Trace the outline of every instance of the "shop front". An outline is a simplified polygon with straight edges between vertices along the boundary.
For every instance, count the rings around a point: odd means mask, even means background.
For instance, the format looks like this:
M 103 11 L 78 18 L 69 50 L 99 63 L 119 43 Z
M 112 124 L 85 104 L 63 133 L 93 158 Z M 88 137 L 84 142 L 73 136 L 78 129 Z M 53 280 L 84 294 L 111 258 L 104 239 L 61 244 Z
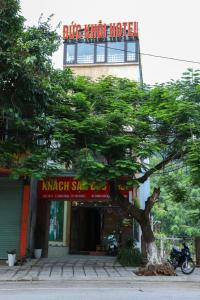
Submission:
M 22 257 L 26 255 L 28 244 L 28 236 L 29 214 L 30 186 L 26 183 L 21 180 L 16 180 L 12 179 L 7 176 L 2 176 L 0 179 L 0 259 L 7 259 L 7 252 L 11 251 L 15 251 L 18 257 Z
M 6 177 L 4 178 L 0 178 L 0 259 L 7 259 L 7 251 L 15 249 L 18 255 L 20 246 L 20 234 L 21 222 L 22 204 L 23 182 L 19 181 L 10 180 L 10 179 Z
M 105 187 L 99 188 L 92 186 L 86 186 L 73 177 L 56 177 L 46 181 L 40 181 L 38 184 L 38 202 L 37 219 L 35 239 L 36 246 L 43 248 L 43 256 L 55 257 L 67 255 L 68 253 L 75 254 L 88 254 L 101 255 L 106 254 L 105 243 L 106 245 L 106 237 L 110 234 L 114 232 L 118 235 L 120 228 L 120 208 L 112 203 L 109 196 L 107 183 Z M 129 191 L 120 187 L 122 194 L 128 197 Z

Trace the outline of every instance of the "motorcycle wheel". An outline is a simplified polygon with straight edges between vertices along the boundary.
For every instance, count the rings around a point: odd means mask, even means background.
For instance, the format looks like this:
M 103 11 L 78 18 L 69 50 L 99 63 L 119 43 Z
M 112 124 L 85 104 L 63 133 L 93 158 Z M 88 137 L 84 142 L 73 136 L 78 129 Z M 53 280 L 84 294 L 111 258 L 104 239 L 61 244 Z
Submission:
M 184 261 L 181 266 L 181 270 L 184 274 L 188 275 L 192 273 L 193 272 L 195 268 L 195 264 L 193 260 L 191 259 L 187 261 Z

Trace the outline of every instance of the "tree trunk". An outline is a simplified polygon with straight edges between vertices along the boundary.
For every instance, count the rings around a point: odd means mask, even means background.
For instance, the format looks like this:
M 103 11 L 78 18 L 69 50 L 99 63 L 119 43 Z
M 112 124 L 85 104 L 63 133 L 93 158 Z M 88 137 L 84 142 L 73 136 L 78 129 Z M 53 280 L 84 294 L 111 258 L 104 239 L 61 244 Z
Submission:
M 154 234 L 152 230 L 149 215 L 147 217 L 144 210 L 142 219 L 139 221 L 138 221 L 141 227 L 143 239 L 146 245 L 147 257 L 148 263 L 155 264 L 157 264 L 161 263 L 161 260 L 159 256 L 157 246 L 156 246 Z
M 118 185 L 116 181 L 111 181 L 110 184 L 110 195 L 112 200 L 118 204 L 123 212 L 123 217 L 126 218 L 134 218 L 140 224 L 142 232 L 144 242 L 146 243 L 147 257 L 149 263 L 159 263 L 162 261 L 159 257 L 157 247 L 155 243 L 155 238 L 151 227 L 150 216 L 150 212 L 153 206 L 156 202 L 159 196 L 160 192 L 160 188 L 154 188 L 152 195 L 148 197 L 147 201 L 145 203 L 145 208 L 141 209 L 132 204 L 129 203 L 128 199 L 127 199 L 121 195 L 118 189 Z
M 147 250 L 147 255 L 148 263 L 153 264 L 160 264 L 162 263 L 161 260 L 160 256 L 159 256 L 157 247 L 155 242 L 150 243 L 146 244 Z

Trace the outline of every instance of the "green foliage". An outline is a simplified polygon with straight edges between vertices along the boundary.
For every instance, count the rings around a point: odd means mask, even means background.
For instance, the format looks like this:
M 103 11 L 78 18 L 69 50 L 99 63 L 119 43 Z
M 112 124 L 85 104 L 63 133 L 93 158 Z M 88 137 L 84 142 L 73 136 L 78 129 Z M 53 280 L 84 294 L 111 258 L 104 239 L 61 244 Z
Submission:
M 23 28 L 24 19 L 23 17 L 19 15 L 19 8 L 20 10 L 19 1 L 17 0 L 1 0 L 0 3 L 0 26 L 1 30 L 0 39 L 0 51 L 1 59 L 3 55 L 2 51 L 10 50 L 8 49 L 14 45 L 18 37 L 22 34 Z
M 172 172 L 168 174 L 168 175 L 161 178 L 160 183 L 162 186 L 166 191 L 169 196 L 173 197 L 173 200 L 176 202 L 184 202 L 188 200 L 189 199 L 190 191 L 189 186 L 188 188 L 186 180 L 178 180 L 177 174 L 174 172 Z M 180 177 L 178 178 L 180 179 Z
M 190 174 L 191 180 L 195 186 L 200 184 L 200 180 L 199 176 L 200 172 L 200 150 L 199 152 L 200 146 L 200 141 L 198 140 L 193 140 L 189 146 L 188 144 L 188 151 L 186 157 L 186 162 L 190 167 Z
M 158 203 L 154 207 L 152 211 L 155 220 L 161 221 L 160 230 L 159 234 L 167 236 L 198 236 L 200 233 L 200 211 L 199 207 L 200 201 L 200 188 L 191 181 L 191 172 L 188 167 L 186 168 L 180 165 L 181 164 L 174 164 L 167 168 L 164 173 L 157 174 L 151 178 L 151 183 L 152 187 L 156 185 L 161 185 L 161 192 L 160 197 Z
M 124 247 L 120 248 L 118 252 L 117 259 L 122 266 L 140 266 L 142 263 L 142 256 L 138 248 L 136 248 L 135 243 L 131 237 L 130 239 L 128 239 L 126 244 Z
M 200 212 L 198 207 L 193 209 L 190 204 L 174 203 L 173 198 L 164 197 L 166 198 L 161 198 L 159 204 L 154 207 L 152 212 L 155 219 L 161 221 L 160 233 L 164 234 L 166 236 L 199 236 L 200 232 L 200 221 L 199 223 Z M 163 193 L 165 196 L 164 192 Z
M 2 0 L 0 4 L 0 25 L 1 29 L 0 42 L 0 146 L 0 166 L 11 168 L 13 177 L 27 176 L 42 177 L 46 175 L 46 170 L 50 169 L 47 164 L 48 159 L 52 156 L 50 131 L 53 124 L 51 124 L 47 113 L 50 108 L 51 103 L 57 99 L 58 86 L 55 77 L 58 77 L 58 72 L 53 69 L 51 59 L 52 54 L 58 47 L 60 43 L 60 39 L 55 30 L 51 28 L 51 16 L 45 21 L 40 20 L 37 27 L 24 28 L 24 19 L 20 14 L 19 0 Z M 38 142 L 38 138 L 42 138 L 45 142 L 40 146 Z
M 131 149 L 139 143 L 132 134 L 127 132 L 126 128 L 130 126 L 131 129 L 133 125 L 133 116 L 134 112 L 133 101 L 138 96 L 143 93 L 135 83 L 124 79 L 120 79 L 112 77 L 102 78 L 94 83 L 89 78 L 78 77 L 74 79 L 73 92 L 71 96 L 71 102 L 64 107 L 62 106 L 62 114 L 64 108 L 68 116 L 61 117 L 56 124 L 55 129 L 56 131 L 54 137 L 59 140 L 60 146 L 63 150 L 64 139 L 63 138 L 63 132 L 67 132 L 75 146 L 73 150 L 74 159 L 70 153 L 67 157 L 63 157 L 62 150 L 59 155 L 65 159 L 73 159 L 74 165 L 80 177 L 93 181 L 95 176 L 99 182 L 104 180 L 133 174 L 141 170 L 141 165 L 137 160 L 137 154 L 131 153 Z M 125 91 L 127 97 L 129 92 L 129 97 L 124 98 L 123 93 Z M 133 183 L 137 184 L 137 180 L 134 178 Z M 126 150 L 130 148 L 130 153 Z
M 200 132 L 200 76 L 198 71 L 188 70 L 182 79 L 153 87 L 142 87 L 138 84 L 127 79 L 110 76 L 93 80 L 89 78 L 79 76 L 75 77 L 69 69 L 61 70 L 54 70 L 51 60 L 51 56 L 60 43 L 60 39 L 55 30 L 51 28 L 51 16 L 45 21 L 40 20 L 37 27 L 24 28 L 24 18 L 20 15 L 19 0 L 2 0 L 0 6 L 2 34 L 0 40 L 0 112 L 3 125 L 0 134 L 5 137 L 0 140 L 0 165 L 12 169 L 14 176 L 29 176 L 42 177 L 56 169 L 56 165 L 64 165 L 73 167 L 80 179 L 90 182 L 95 180 L 101 185 L 107 180 L 118 180 L 125 176 L 127 180 L 126 185 L 137 187 L 150 176 L 172 161 L 178 160 L 189 167 L 191 179 L 195 184 L 199 184 L 199 156 L 198 147 Z M 182 200 L 186 194 L 183 186 L 173 184 L 173 194 L 181 195 Z M 149 165 L 146 159 L 159 154 L 160 164 Z M 136 178 L 135 174 L 140 174 L 146 172 L 146 178 Z M 173 183 L 173 179 L 168 178 L 168 185 Z
M 183 78 L 179 81 L 156 86 L 152 88 L 146 87 L 142 89 L 137 83 L 131 81 L 110 76 L 93 81 L 89 78 L 77 76 L 73 78 L 71 88 L 53 109 L 56 114 L 57 120 L 53 114 L 51 118 L 55 120 L 52 137 L 57 140 L 60 146 L 57 152 L 57 156 L 63 162 L 71 163 L 82 180 L 104 182 L 109 179 L 117 180 L 123 176 L 129 177 L 126 184 L 137 186 L 141 183 L 140 179 L 135 178 L 135 174 L 151 170 L 146 178 L 157 171 L 157 166 L 160 162 L 159 170 L 166 166 L 161 162 L 167 160 L 166 165 L 170 162 L 177 161 L 186 165 L 190 164 L 191 175 L 194 181 L 194 172 L 199 159 L 190 156 L 194 154 L 193 135 L 198 141 L 199 133 L 199 122 L 200 108 L 196 97 L 195 102 L 188 92 L 188 88 L 198 91 L 199 80 L 187 81 Z M 175 182 L 173 178 L 168 178 L 168 185 L 172 184 L 173 194 L 177 193 L 177 198 L 183 199 L 187 194 L 183 187 Z M 150 166 L 145 159 L 159 154 L 160 160 Z M 192 77 L 194 73 L 188 72 L 188 78 Z M 194 164 L 192 169 L 192 160 Z

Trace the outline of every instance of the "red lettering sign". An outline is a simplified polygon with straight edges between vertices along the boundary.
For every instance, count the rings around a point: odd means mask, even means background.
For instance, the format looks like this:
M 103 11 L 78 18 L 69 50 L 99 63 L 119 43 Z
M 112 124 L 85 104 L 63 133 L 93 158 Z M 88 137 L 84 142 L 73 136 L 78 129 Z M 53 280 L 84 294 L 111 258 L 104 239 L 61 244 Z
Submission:
M 107 183 L 104 187 L 100 188 L 96 187 L 93 185 L 87 186 L 82 183 L 78 180 L 73 177 L 52 177 L 50 179 L 38 182 L 38 199 L 60 199 L 72 201 L 77 200 L 110 200 L 109 191 L 109 184 Z M 129 191 L 122 186 L 119 186 L 119 189 L 124 196 L 128 198 Z
M 63 39 L 66 40 L 70 39 L 71 40 L 78 40 L 82 38 L 85 39 L 105 39 L 108 37 L 112 38 L 133 37 L 138 37 L 138 22 L 126 22 L 110 23 L 110 25 L 103 24 L 100 20 L 98 24 L 87 24 L 83 26 L 79 25 L 81 24 L 76 24 L 72 23 L 71 25 L 64 25 L 63 28 Z

